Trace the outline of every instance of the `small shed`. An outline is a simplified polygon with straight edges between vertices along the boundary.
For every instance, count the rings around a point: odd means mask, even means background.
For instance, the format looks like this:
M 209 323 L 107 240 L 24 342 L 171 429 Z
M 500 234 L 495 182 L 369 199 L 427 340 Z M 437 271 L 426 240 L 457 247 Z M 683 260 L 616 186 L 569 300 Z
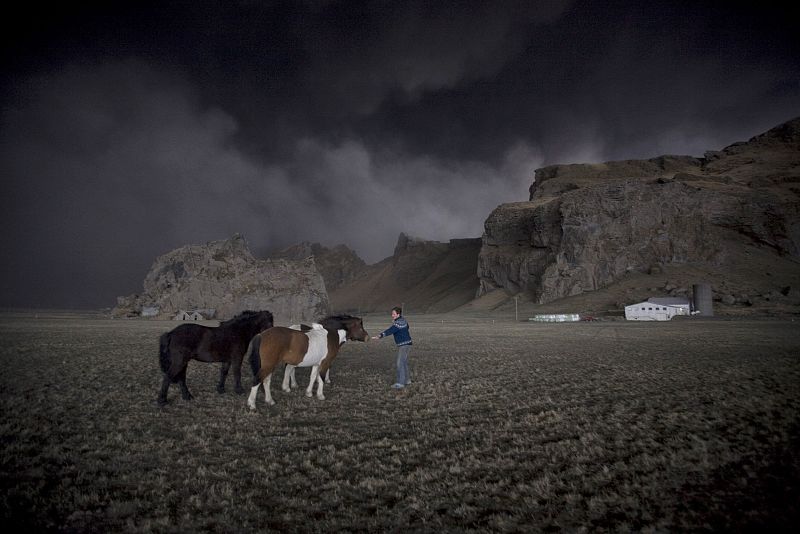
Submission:
M 652 321 L 666 321 L 677 315 L 691 315 L 691 307 L 688 299 L 680 298 L 665 297 L 661 298 L 652 298 L 640 303 L 625 306 L 625 320 Z
M 529 318 L 529 321 L 542 322 L 575 322 L 580 321 L 580 314 L 538 314 L 533 317 Z
M 200 321 L 205 319 L 198 311 L 187 311 L 181 310 L 175 315 L 174 320 L 195 321 Z

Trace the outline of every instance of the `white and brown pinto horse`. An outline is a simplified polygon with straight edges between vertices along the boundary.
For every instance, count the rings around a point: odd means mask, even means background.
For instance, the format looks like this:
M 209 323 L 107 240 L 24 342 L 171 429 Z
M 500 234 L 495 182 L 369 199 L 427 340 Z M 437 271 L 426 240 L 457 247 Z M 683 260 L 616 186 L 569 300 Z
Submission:
M 324 400 L 323 388 L 324 384 L 319 375 L 320 367 L 324 373 L 336 355 L 347 334 L 346 330 L 342 329 L 333 332 L 325 329 L 319 324 L 313 324 L 311 329 L 305 332 L 283 327 L 273 327 L 254 337 L 248 350 L 249 359 L 254 377 L 247 403 L 251 410 L 255 410 L 256 397 L 260 386 L 264 386 L 266 404 L 274 405 L 270 390 L 271 377 L 277 365 L 281 362 L 301 367 L 312 367 L 310 383 L 306 391 L 307 396 L 312 397 L 314 383 L 318 382 L 317 399 Z
M 285 367 L 284 376 L 281 389 L 285 392 L 291 392 L 291 390 L 299 386 L 295 377 L 295 369 L 299 366 L 287 363 Z M 312 386 L 314 383 L 314 375 L 316 370 L 319 379 L 326 383 L 330 384 L 330 364 L 327 372 L 323 373 L 319 372 L 319 366 L 312 366 L 311 372 L 311 376 L 306 393 L 307 396 L 312 396 Z M 304 333 L 308 332 L 316 326 L 322 326 L 319 324 L 313 325 L 301 324 L 290 325 L 289 329 L 300 331 Z M 344 343 L 346 338 L 341 337 L 340 348 Z
M 335 331 L 343 329 L 347 331 L 347 339 L 351 340 L 364 341 L 368 340 L 369 336 L 363 327 L 363 322 L 361 318 L 348 315 L 335 315 L 321 319 L 318 323 L 322 325 L 327 331 Z M 295 376 L 296 365 L 287 364 L 285 370 L 282 388 L 283 392 L 289 392 L 298 386 Z M 333 362 L 333 357 L 329 363 L 327 371 L 320 371 L 319 376 L 323 379 L 325 383 L 330 384 L 330 367 Z M 298 324 L 296 325 L 291 325 L 290 328 L 305 332 L 311 329 L 311 326 L 304 324 Z M 310 380 L 309 388 L 314 383 Z M 344 340 L 341 341 L 340 346 L 344 344 Z

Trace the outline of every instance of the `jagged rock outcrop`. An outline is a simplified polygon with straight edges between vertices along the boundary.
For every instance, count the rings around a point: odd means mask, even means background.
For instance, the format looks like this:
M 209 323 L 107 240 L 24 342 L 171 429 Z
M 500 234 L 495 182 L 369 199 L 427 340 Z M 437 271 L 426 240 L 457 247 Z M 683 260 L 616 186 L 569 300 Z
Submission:
M 477 263 L 481 242 L 480 238 L 468 239 L 453 239 L 448 242 L 429 241 L 411 237 L 401 233 L 392 256 L 376 264 L 367 266 L 355 280 L 329 292 L 332 310 L 343 312 L 387 312 L 395 305 L 404 305 L 408 311 L 415 313 L 450 311 L 472 300 L 478 288 Z
M 146 277 L 142 294 L 119 298 L 113 314 L 117 316 L 140 316 L 143 309 L 155 309 L 159 318 L 172 318 L 178 310 L 201 310 L 220 319 L 227 319 L 244 310 L 271 310 L 277 324 L 288 324 L 302 320 L 313 320 L 329 312 L 328 298 L 324 283 L 312 256 L 299 260 L 276 259 L 258 260 L 253 257 L 243 236 L 237 234 L 228 240 L 215 241 L 202 245 L 187 245 L 157 258 Z
M 536 170 L 529 201 L 500 205 L 487 218 L 479 260 L 480 296 L 502 287 L 510 293 L 523 293 L 535 302 L 543 303 L 608 286 L 632 271 L 646 272 L 660 265 L 703 263 L 720 266 L 728 260 L 732 248 L 746 244 L 768 249 L 778 257 L 800 258 L 800 119 L 795 119 L 743 143 L 737 143 L 719 151 L 706 153 L 705 157 L 667 156 L 641 161 L 624 161 L 579 165 L 556 165 Z
M 318 243 L 303 242 L 270 254 L 270 258 L 281 258 L 293 260 L 302 260 L 313 256 L 317 268 L 324 280 L 326 288 L 329 292 L 353 281 L 365 270 L 366 264 L 356 253 L 344 244 L 337 245 L 332 248 L 325 247 Z

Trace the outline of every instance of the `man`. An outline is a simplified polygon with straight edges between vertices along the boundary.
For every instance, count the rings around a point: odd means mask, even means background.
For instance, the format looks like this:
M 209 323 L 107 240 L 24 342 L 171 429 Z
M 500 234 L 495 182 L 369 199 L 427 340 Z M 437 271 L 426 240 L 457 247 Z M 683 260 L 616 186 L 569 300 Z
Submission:
M 402 315 L 402 308 L 398 307 L 394 307 L 391 312 L 393 322 L 392 326 L 371 339 L 380 339 L 389 335 L 393 335 L 396 344 L 398 348 L 397 361 L 397 381 L 392 387 L 400 390 L 411 383 L 408 365 L 408 358 L 411 348 L 412 342 L 408 323 Z

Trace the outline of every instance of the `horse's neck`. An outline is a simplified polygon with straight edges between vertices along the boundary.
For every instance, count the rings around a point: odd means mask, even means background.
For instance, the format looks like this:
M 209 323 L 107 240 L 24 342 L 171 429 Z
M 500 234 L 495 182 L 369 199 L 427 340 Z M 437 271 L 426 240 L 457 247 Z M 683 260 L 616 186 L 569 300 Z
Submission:
M 215 329 L 218 334 L 225 335 L 231 333 L 238 336 L 239 334 L 250 337 L 258 333 L 260 333 L 261 329 L 258 325 L 252 322 L 241 321 L 239 322 L 233 322 L 229 324 L 221 324 Z

